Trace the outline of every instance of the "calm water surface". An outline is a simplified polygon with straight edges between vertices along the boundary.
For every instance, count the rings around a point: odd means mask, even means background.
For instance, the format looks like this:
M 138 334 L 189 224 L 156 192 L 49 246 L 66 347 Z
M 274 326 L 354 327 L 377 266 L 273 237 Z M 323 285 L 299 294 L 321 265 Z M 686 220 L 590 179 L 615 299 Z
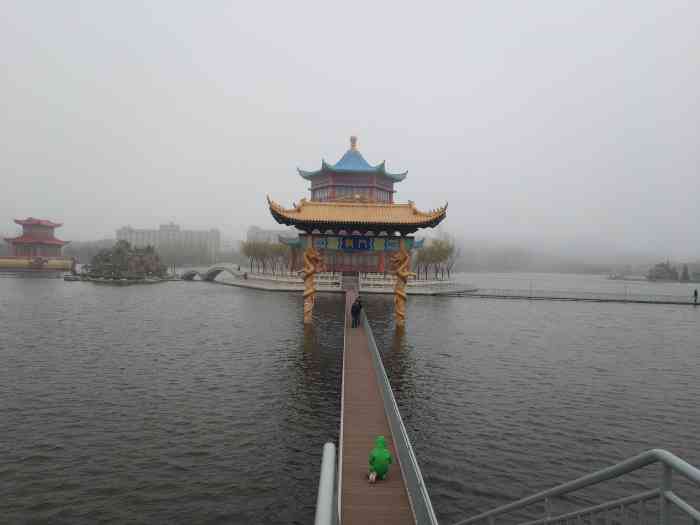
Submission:
M 267 293 L 202 283 L 177 283 L 119 288 L 41 279 L 0 279 L 0 517 L 11 523 L 311 523 L 322 443 L 338 437 L 342 334 L 342 296 L 320 295 L 315 329 L 305 331 L 300 323 L 302 300 L 298 294 Z M 445 524 L 660 445 L 699 465 L 700 308 L 617 304 L 561 303 L 453 298 L 411 297 L 406 334 L 397 337 L 391 322 L 391 297 L 366 297 L 366 306 L 440 520 Z
M 550 274 L 534 273 L 460 273 L 455 276 L 456 280 L 476 286 L 484 293 L 543 296 L 642 300 L 651 301 L 692 302 L 693 290 L 700 287 L 700 283 L 660 282 L 651 282 L 644 280 L 618 280 L 610 279 L 603 275 Z

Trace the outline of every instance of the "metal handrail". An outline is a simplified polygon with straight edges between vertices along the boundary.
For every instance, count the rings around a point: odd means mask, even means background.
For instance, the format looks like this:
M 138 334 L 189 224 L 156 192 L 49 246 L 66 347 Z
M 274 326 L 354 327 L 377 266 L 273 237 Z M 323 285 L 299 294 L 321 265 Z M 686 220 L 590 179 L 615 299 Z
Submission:
M 336 516 L 333 511 L 334 501 L 335 474 L 336 452 L 335 445 L 331 442 L 326 442 L 323 448 L 323 452 L 320 477 L 317 498 L 315 519 L 314 525 L 334 525 L 336 522 L 335 518 Z
M 529 523 L 534 524 L 547 524 L 561 521 L 568 518 L 594 514 L 605 509 L 650 499 L 656 496 L 660 498 L 659 521 L 661 525 L 670 525 L 670 503 L 696 521 L 700 520 L 700 513 L 672 491 L 672 476 L 674 472 L 680 474 L 693 483 L 700 486 L 700 470 L 671 453 L 661 449 L 652 449 L 614 465 L 568 482 L 478 515 L 458 522 L 454 525 L 466 525 L 486 521 L 493 525 L 497 516 L 519 510 L 539 502 L 544 502 L 546 508 L 550 508 L 550 500 L 608 480 L 616 478 L 655 463 L 661 463 L 663 467 L 659 489 L 638 494 L 629 498 L 628 502 L 610 502 L 563 515 L 546 517 Z
M 557 516 L 555 519 L 560 521 L 565 520 L 569 520 L 587 515 L 591 516 L 601 512 L 628 506 L 633 503 L 644 502 L 659 497 L 660 493 L 660 489 L 654 489 L 634 495 L 622 498 L 605 503 L 589 507 Z M 528 522 L 522 525 L 541 525 L 547 522 L 553 518 L 545 518 Z
M 341 408 L 340 419 L 338 464 L 337 469 L 337 518 L 337 522 L 341 523 L 342 501 L 342 487 L 343 465 L 344 444 L 343 442 L 345 418 L 344 415 L 347 365 L 348 345 L 348 329 L 347 331 L 349 311 L 348 304 L 353 301 L 355 296 L 353 292 L 349 291 L 346 294 L 346 300 L 344 320 L 343 341 L 343 357 L 342 368 L 341 391 Z
M 370 326 L 363 308 L 360 313 L 362 323 L 367 335 L 369 348 L 374 364 L 377 380 L 384 404 L 385 411 L 392 435 L 410 504 L 417 523 L 421 525 L 437 525 L 437 519 L 423 477 L 397 405 Z

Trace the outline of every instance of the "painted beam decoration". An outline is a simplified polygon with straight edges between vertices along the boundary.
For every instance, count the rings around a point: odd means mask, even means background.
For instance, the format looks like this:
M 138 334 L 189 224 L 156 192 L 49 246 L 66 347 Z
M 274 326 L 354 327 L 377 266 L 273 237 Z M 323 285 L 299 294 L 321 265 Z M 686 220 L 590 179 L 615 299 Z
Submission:
M 363 252 L 396 252 L 400 250 L 401 244 L 401 238 L 350 236 L 325 236 L 321 237 L 313 236 L 313 242 L 314 248 L 321 250 L 339 251 L 352 253 Z M 414 246 L 418 249 L 420 243 L 416 243 L 413 238 L 404 238 L 405 248 L 411 250 Z

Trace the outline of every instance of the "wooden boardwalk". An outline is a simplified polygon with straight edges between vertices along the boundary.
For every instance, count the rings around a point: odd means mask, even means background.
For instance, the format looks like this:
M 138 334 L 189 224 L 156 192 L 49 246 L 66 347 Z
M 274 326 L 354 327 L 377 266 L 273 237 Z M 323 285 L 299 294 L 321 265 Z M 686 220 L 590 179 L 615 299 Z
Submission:
M 363 327 L 351 328 L 350 306 L 357 294 L 353 289 L 346 293 L 345 347 L 344 352 L 340 460 L 340 504 L 342 525 L 390 524 L 408 524 L 415 523 L 385 412 L 368 344 L 367 335 Z M 368 456 L 377 435 L 384 435 L 394 460 L 388 478 L 372 485 L 367 482 Z

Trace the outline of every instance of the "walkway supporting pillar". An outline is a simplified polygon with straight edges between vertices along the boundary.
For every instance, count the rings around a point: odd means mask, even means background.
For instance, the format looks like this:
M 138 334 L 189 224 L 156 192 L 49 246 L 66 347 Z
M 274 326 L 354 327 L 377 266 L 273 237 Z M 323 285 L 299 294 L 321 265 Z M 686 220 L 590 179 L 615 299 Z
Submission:
M 409 277 L 416 276 L 410 270 L 411 256 L 410 252 L 406 249 L 404 238 L 400 238 L 400 249 L 392 258 L 394 272 L 396 275 L 396 282 L 394 292 L 395 321 L 397 329 L 405 327 L 405 314 L 407 297 L 406 288 Z
M 322 271 L 322 259 L 321 255 L 313 246 L 312 234 L 307 236 L 307 246 L 303 256 L 304 264 L 304 269 L 302 270 L 304 281 L 304 324 L 311 324 L 313 319 L 313 310 L 316 292 L 314 276 L 317 272 Z

